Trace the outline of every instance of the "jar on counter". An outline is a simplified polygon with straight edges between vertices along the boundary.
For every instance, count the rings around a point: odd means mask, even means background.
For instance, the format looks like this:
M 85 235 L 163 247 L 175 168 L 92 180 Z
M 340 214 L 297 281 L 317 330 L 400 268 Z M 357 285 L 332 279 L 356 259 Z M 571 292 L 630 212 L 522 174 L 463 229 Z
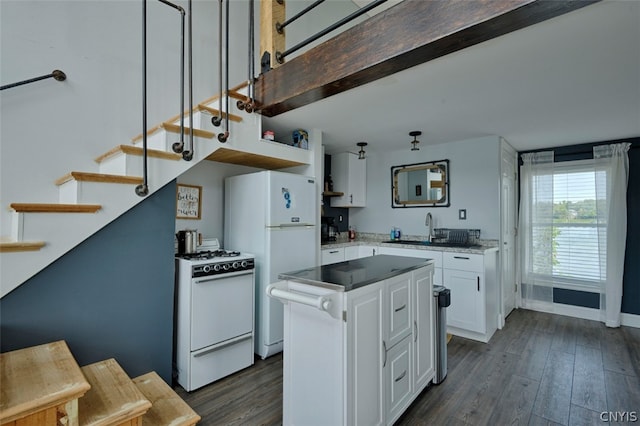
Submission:
M 348 232 L 348 236 L 349 240 L 355 240 L 356 235 L 355 228 L 356 227 L 350 226 L 349 227 Z

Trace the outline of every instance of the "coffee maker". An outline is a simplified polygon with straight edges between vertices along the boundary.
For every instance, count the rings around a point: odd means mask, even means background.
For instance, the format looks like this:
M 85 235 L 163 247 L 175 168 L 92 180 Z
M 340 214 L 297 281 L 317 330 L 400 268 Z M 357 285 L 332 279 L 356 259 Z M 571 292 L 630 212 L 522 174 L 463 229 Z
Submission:
M 329 242 L 336 241 L 337 237 L 339 234 L 338 228 L 335 224 L 335 217 L 323 217 L 321 221 L 321 238 L 322 242 Z

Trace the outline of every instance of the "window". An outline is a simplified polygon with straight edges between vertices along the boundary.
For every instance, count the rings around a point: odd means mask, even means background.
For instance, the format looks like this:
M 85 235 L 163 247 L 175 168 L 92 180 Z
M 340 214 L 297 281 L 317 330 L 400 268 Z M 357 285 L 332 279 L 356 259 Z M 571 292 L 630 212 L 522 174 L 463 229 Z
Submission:
M 599 290 L 602 282 L 606 279 L 605 273 L 606 267 L 601 269 L 599 246 L 599 238 L 606 238 L 606 224 L 597 221 L 595 172 L 591 161 L 580 161 L 576 162 L 555 163 L 553 171 L 553 196 L 552 223 L 541 224 L 537 232 L 550 232 L 552 244 L 552 259 L 551 278 L 555 287 L 590 287 Z
M 521 231 L 526 234 L 524 249 L 524 283 L 532 285 L 532 291 L 540 291 L 545 287 L 549 289 L 556 287 L 586 291 L 599 292 L 606 277 L 606 262 L 602 242 L 606 240 L 606 223 L 597 215 L 596 202 L 596 173 L 607 173 L 595 169 L 592 160 L 554 163 L 552 156 L 544 159 L 542 153 L 540 157 L 529 159 L 530 167 L 522 174 L 523 186 L 521 214 L 525 219 L 521 224 Z M 547 290 L 544 298 L 551 298 L 551 293 Z

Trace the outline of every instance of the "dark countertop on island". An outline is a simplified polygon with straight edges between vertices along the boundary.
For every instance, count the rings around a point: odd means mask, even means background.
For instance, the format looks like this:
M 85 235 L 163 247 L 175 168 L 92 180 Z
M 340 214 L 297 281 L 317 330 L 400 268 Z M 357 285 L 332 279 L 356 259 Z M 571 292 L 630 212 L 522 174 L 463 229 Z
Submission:
M 279 279 L 292 281 L 334 289 L 340 291 L 348 291 L 393 277 L 430 264 L 433 260 L 411 257 L 384 255 L 373 256 L 300 270 L 279 274 Z

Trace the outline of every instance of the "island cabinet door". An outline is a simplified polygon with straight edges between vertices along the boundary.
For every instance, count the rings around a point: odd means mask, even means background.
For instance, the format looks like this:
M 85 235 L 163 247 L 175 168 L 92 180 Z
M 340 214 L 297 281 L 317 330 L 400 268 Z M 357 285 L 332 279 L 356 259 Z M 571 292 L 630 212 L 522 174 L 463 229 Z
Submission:
M 410 297 L 412 277 L 412 272 L 391 278 L 386 281 L 388 296 L 386 299 L 387 306 L 388 336 L 386 335 L 387 349 L 390 349 L 403 339 L 410 334 L 412 326 L 412 308 L 410 304 Z
M 431 380 L 435 375 L 435 311 L 433 293 L 433 269 L 429 268 L 423 268 L 414 272 L 414 278 L 412 284 L 412 297 L 414 318 L 413 327 L 414 355 L 414 384 L 415 392 L 420 392 Z
M 378 425 L 385 424 L 385 414 L 383 363 L 386 349 L 383 339 L 383 308 L 384 290 L 383 281 L 351 291 L 347 293 L 347 313 L 346 317 L 347 327 L 347 399 L 345 407 L 347 412 L 347 425 Z

